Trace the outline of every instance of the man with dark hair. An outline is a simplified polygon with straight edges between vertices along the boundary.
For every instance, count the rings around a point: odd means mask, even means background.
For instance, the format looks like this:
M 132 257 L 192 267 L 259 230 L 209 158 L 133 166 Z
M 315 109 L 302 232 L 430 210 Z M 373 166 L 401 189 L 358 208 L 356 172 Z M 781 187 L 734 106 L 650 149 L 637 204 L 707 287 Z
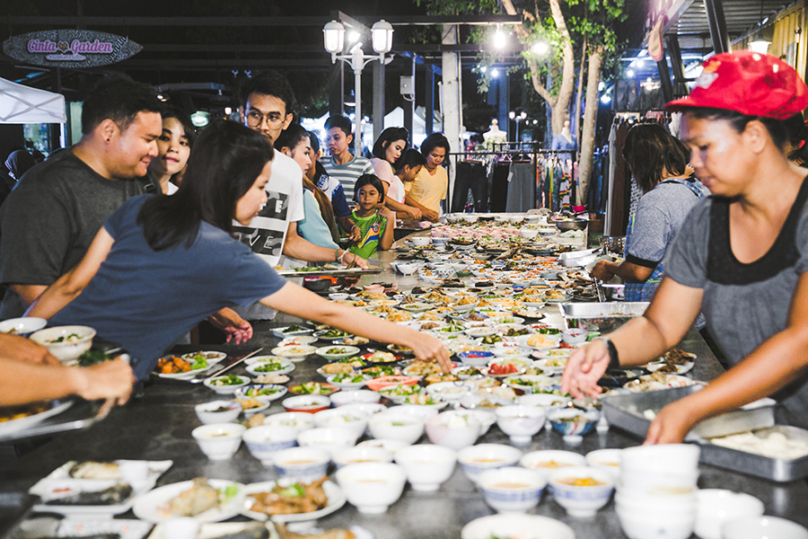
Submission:
M 150 160 L 157 155 L 156 141 L 162 132 L 161 104 L 152 88 L 122 76 L 105 78 L 92 90 L 84 104 L 82 116 L 82 138 L 78 144 L 28 171 L 26 178 L 7 198 L 0 211 L 0 283 L 9 287 L 0 307 L 0 320 L 22 316 L 25 310 L 47 287 L 81 260 L 104 221 L 130 197 L 145 193 L 148 182 L 139 179 L 146 175 Z
M 311 164 L 305 175 L 330 198 L 336 220 L 341 228 L 348 233 L 353 241 L 359 241 L 359 228 L 354 225 L 350 218 L 351 213 L 351 209 L 348 204 L 342 185 L 338 180 L 328 175 L 319 159 L 322 157 L 319 140 L 315 133 L 309 131 L 312 151 L 311 160 Z
M 290 264 L 278 255 L 311 262 L 334 262 L 349 265 L 356 259 L 356 266 L 367 268 L 367 262 L 340 248 L 332 249 L 314 245 L 300 236 L 297 231 L 297 222 L 304 219 L 302 169 L 295 161 L 280 152 L 276 152 L 271 168 L 271 175 L 266 188 L 270 201 L 248 227 L 235 227 L 243 242 L 248 245 L 271 265 Z M 257 73 L 243 85 L 240 91 L 240 116 L 246 126 L 264 135 L 272 144 L 294 119 L 293 109 L 295 102 L 294 92 L 285 77 L 278 72 L 269 70 Z M 274 318 L 274 312 L 257 304 L 246 315 L 252 319 Z
M 359 177 L 366 174 L 374 175 L 375 171 L 369 160 L 361 156 L 355 156 L 348 151 L 353 140 L 351 120 L 343 116 L 332 116 L 326 121 L 327 138 L 326 143 L 332 156 L 322 163 L 328 175 L 337 179 L 342 184 L 347 200 L 354 200 L 354 185 Z

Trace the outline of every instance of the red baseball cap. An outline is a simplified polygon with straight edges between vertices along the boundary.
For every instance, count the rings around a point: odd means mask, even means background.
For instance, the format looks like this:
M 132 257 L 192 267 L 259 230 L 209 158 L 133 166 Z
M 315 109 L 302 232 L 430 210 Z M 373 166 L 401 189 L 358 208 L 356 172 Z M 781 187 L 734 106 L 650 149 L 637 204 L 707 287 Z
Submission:
M 767 117 L 782 120 L 801 112 L 808 106 L 808 88 L 794 68 L 776 57 L 747 50 L 718 54 L 704 62 L 702 72 L 696 80 L 695 87 L 689 96 L 672 101 L 665 105 L 666 109 L 674 112 L 686 107 L 712 108 L 733 110 L 745 115 Z

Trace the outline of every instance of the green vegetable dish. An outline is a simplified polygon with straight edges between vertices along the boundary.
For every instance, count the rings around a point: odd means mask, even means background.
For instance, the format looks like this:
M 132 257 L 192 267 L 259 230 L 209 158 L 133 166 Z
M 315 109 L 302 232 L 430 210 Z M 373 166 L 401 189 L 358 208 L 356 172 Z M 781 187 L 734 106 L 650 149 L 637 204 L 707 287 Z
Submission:
M 361 383 L 365 380 L 364 376 L 360 375 L 353 375 L 346 373 L 336 375 L 332 380 L 337 383 Z
M 343 355 L 341 354 L 351 353 L 351 350 L 345 348 L 339 347 L 334 347 L 326 350 L 325 353 L 329 355 Z
M 246 391 L 246 396 L 250 397 L 254 397 L 267 396 L 275 394 L 283 390 L 279 388 L 251 388 Z
M 240 377 L 232 374 L 221 378 L 211 381 L 211 385 L 218 386 L 226 386 L 239 385 L 244 383 L 244 380 Z
M 348 332 L 342 330 L 336 329 L 331 329 L 322 334 L 322 337 L 329 338 L 339 338 L 346 337 L 350 335 Z
M 301 395 L 303 394 L 314 395 L 327 395 L 332 393 L 333 389 L 330 387 L 326 387 L 319 383 L 315 382 L 308 382 L 299 385 L 290 389 L 293 393 Z
M 283 369 L 284 365 L 280 363 L 267 363 L 255 368 L 255 372 L 267 373 L 268 372 L 275 372 Z
M 293 325 L 283 330 L 282 333 L 292 333 L 297 332 L 304 331 L 307 329 L 303 327 L 297 325 Z
M 104 352 L 97 350 L 89 350 L 78 357 L 79 366 L 84 367 L 90 366 L 99 363 L 107 361 L 114 358 L 107 356 Z

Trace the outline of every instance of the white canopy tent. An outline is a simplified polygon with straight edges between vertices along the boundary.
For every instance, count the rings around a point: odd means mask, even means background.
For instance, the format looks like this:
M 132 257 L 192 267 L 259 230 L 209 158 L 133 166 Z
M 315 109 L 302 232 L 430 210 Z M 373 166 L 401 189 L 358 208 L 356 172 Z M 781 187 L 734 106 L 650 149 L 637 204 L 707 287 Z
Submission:
M 29 87 L 0 78 L 0 124 L 47 123 L 63 123 L 67 122 L 65 110 L 65 99 L 63 95 L 39 89 Z

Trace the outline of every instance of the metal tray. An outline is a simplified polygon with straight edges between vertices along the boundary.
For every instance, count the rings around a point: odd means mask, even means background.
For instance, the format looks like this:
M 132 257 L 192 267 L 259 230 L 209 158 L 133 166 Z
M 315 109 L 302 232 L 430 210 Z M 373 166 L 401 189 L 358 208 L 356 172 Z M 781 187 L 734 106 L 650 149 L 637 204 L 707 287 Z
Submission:
M 704 386 L 697 384 L 692 386 L 640 393 L 627 393 L 604 396 L 602 400 L 605 415 L 608 423 L 638 436 L 645 437 L 651 422 L 642 414 L 648 410 L 656 414 L 667 405 L 699 390 Z M 771 399 L 761 399 L 742 408 L 700 422 L 687 436 L 687 441 L 703 442 L 705 439 L 774 426 L 774 409 L 776 402 Z
M 559 304 L 559 308 L 567 328 L 579 328 L 591 331 L 598 331 L 602 333 L 608 333 L 617 329 L 631 319 L 642 315 L 648 307 L 649 302 L 605 302 L 603 303 L 569 303 Z
M 713 444 L 708 441 L 699 442 L 701 449 L 701 462 L 715 466 L 779 482 L 787 482 L 802 479 L 808 476 L 808 456 L 795 459 L 777 459 L 756 454 L 732 449 Z M 752 431 L 757 435 L 766 435 L 778 432 L 791 439 L 798 439 L 808 443 L 808 431 L 796 427 L 777 425 L 766 428 Z
M 359 269 L 330 270 L 314 271 L 300 272 L 292 270 L 279 271 L 278 274 L 287 278 L 296 277 L 304 278 L 307 277 L 321 277 L 325 276 L 338 277 L 360 275 L 377 274 L 382 272 L 382 268 L 378 267 L 365 270 Z

